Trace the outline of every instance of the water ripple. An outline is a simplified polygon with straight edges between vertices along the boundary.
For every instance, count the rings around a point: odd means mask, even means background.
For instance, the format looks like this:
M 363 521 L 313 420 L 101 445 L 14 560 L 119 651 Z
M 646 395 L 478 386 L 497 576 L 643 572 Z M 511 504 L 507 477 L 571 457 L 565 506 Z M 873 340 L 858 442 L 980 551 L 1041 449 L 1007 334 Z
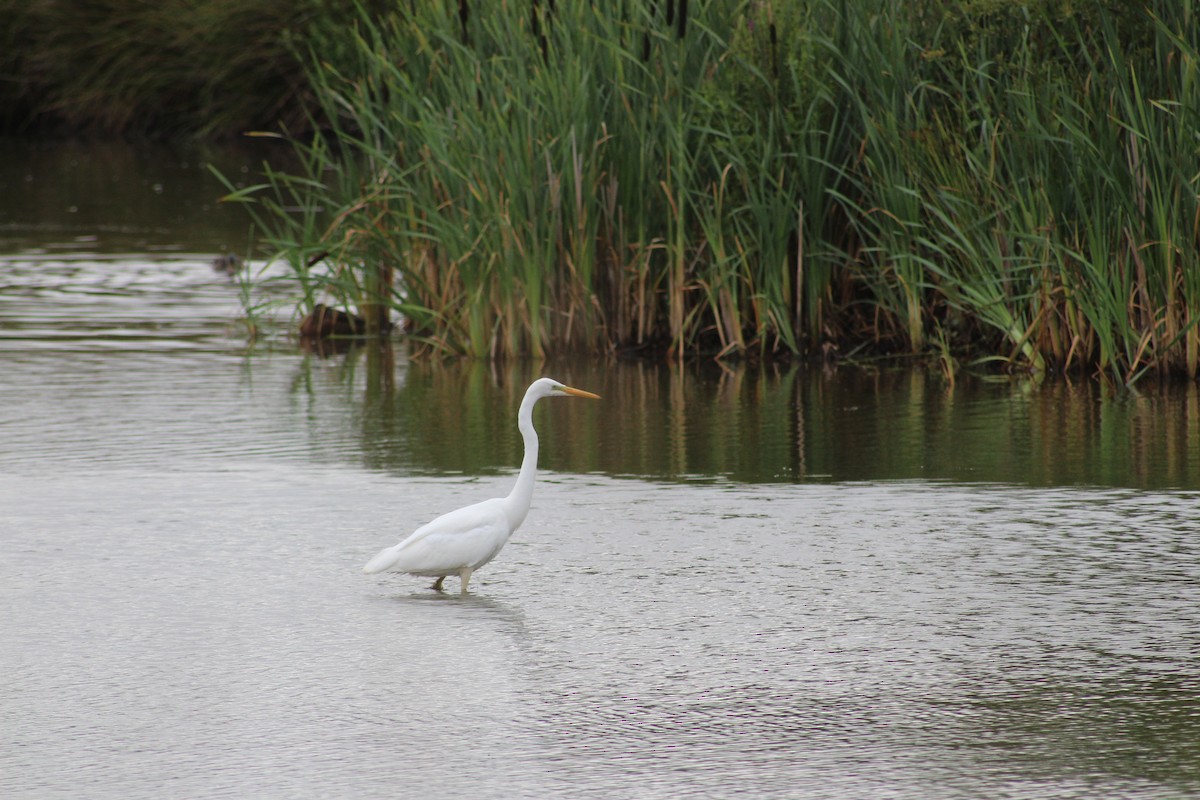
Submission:
M 0 667 L 9 680 L 0 719 L 14 746 L 0 749 L 0 788 L 13 795 L 66 796 L 86 774 L 92 796 L 153 797 L 169 779 L 182 795 L 233 796 L 250 776 L 269 795 L 378 797 L 440 791 L 486 797 L 699 797 L 720 796 L 877 798 L 1200 797 L 1199 545 L 1191 529 L 1197 495 L 908 483 L 774 487 L 663 484 L 548 474 L 529 522 L 496 562 L 478 575 L 475 596 L 437 595 L 406 577 L 363 578 L 357 566 L 415 518 L 504 490 L 507 479 L 412 479 L 285 461 L 228 463 L 218 471 L 154 472 L 133 467 L 1 480 L 7 527 L 0 595 L 10 613 Z
M 687 471 L 688 459 L 671 461 L 676 483 L 543 472 L 528 523 L 474 583 L 474 596 L 434 595 L 420 579 L 362 576 L 364 559 L 435 513 L 507 491 L 512 478 L 489 476 L 476 450 L 480 437 L 513 438 L 510 404 L 500 421 L 445 408 L 445 398 L 474 397 L 480 384 L 452 382 L 444 394 L 392 391 L 405 370 L 372 385 L 352 360 L 322 361 L 294 353 L 244 353 L 223 327 L 235 313 L 235 296 L 194 257 L 100 261 L 55 251 L 5 260 L 0 333 L 0 594 L 6 644 L 0 651 L 0 795 L 24 797 L 145 797 L 466 795 L 484 798 L 1121 798 L 1200 797 L 1200 542 L 1197 492 L 880 481 L 749 486 Z M 594 419 L 545 413 L 548 463 L 569 463 L 555 447 L 604 438 Z M 442 468 L 447 446 L 466 475 L 423 479 L 396 464 Z M 693 418 L 674 418 L 666 442 L 694 445 L 703 432 Z M 635 437 L 612 446 L 644 449 L 654 423 L 646 414 Z M 442 415 L 399 413 L 418 403 Z M 412 439 L 423 423 L 439 434 Z M 711 446 L 733 447 L 735 431 Z

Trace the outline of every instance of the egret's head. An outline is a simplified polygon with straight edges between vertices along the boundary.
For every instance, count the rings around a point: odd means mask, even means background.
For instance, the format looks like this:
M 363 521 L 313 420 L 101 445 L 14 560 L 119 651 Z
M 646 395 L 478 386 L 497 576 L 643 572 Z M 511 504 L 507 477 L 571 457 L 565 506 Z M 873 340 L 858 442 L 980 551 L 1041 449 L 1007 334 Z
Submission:
M 569 396 L 591 399 L 601 399 L 596 394 L 567 386 L 557 381 L 547 378 L 542 378 L 532 384 L 529 390 L 528 394 L 538 398 L 544 397 Z

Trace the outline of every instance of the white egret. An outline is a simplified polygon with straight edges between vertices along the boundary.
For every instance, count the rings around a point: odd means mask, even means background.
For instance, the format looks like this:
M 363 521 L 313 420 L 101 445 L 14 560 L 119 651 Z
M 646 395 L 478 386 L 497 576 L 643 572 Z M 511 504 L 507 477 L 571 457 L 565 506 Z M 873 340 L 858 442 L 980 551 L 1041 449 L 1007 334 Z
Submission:
M 534 382 L 526 392 L 517 416 L 518 428 L 524 440 L 524 458 L 515 486 L 506 497 L 491 499 L 449 512 L 422 526 L 395 546 L 383 550 L 363 567 L 367 574 L 392 571 L 437 578 L 432 588 L 440 590 L 445 576 L 458 575 L 461 580 L 461 592 L 465 594 L 473 572 L 493 560 L 525 518 L 530 507 L 537 465 L 539 444 L 532 420 L 532 411 L 536 403 L 544 397 L 571 396 L 600 400 L 598 395 L 570 387 L 548 378 L 543 378 Z

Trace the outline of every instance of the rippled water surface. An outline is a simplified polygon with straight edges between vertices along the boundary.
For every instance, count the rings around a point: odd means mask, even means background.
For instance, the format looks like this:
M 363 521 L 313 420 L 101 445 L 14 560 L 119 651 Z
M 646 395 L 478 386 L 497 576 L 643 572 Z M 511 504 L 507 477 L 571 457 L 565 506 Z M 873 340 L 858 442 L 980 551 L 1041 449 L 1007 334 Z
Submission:
M 537 411 L 543 466 L 528 522 L 464 595 L 429 591 L 426 578 L 361 575 L 363 561 L 436 513 L 508 490 L 522 450 L 512 413 L 535 368 L 409 364 L 400 347 L 320 357 L 281 341 L 248 348 L 238 323 L 238 287 L 207 263 L 233 234 L 207 217 L 152 221 L 118 242 L 109 241 L 102 208 L 67 228 L 48 210 L 49 232 L 10 211 L 0 261 L 0 651 L 0 797 L 329 797 L 1200 798 L 1200 408 L 1194 387 L 1120 392 L 1091 385 L 961 378 L 954 390 L 923 370 L 669 369 L 639 364 L 557 363 L 545 371 L 605 396 L 603 402 L 547 401 Z M 163 189 L 200 197 L 207 183 L 176 166 Z

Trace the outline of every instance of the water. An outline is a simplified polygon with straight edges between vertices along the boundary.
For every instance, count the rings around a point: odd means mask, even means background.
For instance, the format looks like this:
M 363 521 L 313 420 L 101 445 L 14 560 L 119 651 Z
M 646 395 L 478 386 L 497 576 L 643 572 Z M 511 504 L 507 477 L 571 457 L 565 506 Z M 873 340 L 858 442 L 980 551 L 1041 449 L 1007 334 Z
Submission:
M 207 264 L 234 236 L 215 206 L 179 221 L 147 219 L 111 242 L 96 219 L 22 221 L 10 210 L 0 265 L 0 669 L 0 795 L 7 797 L 523 797 L 1004 798 L 1200 798 L 1200 407 L 1194 387 L 1121 393 L 1094 386 L 962 378 L 954 390 L 920 369 L 752 370 L 570 362 L 547 366 L 547 373 L 605 396 L 603 402 L 548 400 L 537 409 L 543 468 L 528 522 L 463 596 L 430 592 L 425 578 L 361 575 L 361 563 L 416 525 L 453 507 L 507 491 L 521 452 L 511 415 L 534 370 L 409 363 L 400 350 L 363 350 L 323 358 L 279 341 L 248 348 L 237 321 L 238 287 Z M 207 178 L 159 157 L 133 185 L 165 169 L 164 192 L 203 199 Z

